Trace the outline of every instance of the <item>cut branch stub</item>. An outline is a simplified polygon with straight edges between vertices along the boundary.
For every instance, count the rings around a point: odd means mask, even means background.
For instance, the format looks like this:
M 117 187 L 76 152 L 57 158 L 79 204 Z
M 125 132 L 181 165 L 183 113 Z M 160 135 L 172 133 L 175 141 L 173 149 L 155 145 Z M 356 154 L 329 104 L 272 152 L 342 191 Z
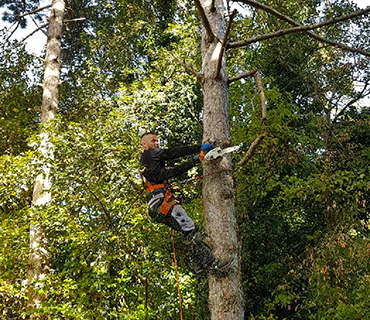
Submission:
M 223 38 L 222 45 L 218 59 L 217 66 L 216 74 L 216 78 L 219 76 L 221 68 L 224 52 L 226 48 L 226 44 L 228 39 L 231 28 L 232 23 L 234 18 L 237 13 L 237 10 L 234 10 L 231 15 L 230 18 L 225 34 Z
M 210 6 L 210 11 L 213 12 L 216 10 L 215 4 L 215 0 L 212 0 L 211 7 Z
M 266 101 L 265 97 L 262 83 L 260 75 L 258 71 L 256 71 L 254 75 L 255 75 L 256 83 L 257 81 L 258 92 L 260 96 L 261 108 L 261 117 L 263 122 L 265 121 L 266 117 Z

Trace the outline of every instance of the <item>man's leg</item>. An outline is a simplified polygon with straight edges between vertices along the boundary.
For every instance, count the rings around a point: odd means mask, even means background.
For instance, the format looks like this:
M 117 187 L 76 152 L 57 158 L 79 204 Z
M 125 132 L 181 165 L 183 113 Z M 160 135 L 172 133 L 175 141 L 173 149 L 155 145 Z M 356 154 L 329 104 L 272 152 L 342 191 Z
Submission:
M 161 203 L 160 201 L 149 207 L 149 215 L 156 221 L 167 225 L 182 233 L 187 241 L 192 245 L 192 258 L 195 264 L 195 271 L 198 273 L 204 271 L 209 271 L 217 275 L 221 275 L 225 274 L 230 263 L 228 262 L 220 262 L 213 256 L 211 247 L 206 242 L 207 235 L 199 231 L 193 220 L 188 216 L 186 212 L 180 204 L 175 204 L 167 216 L 163 215 L 159 210 Z
M 207 240 L 208 236 L 199 230 L 191 218 L 187 214 L 181 205 L 175 205 L 172 210 L 170 216 L 169 221 L 171 226 L 176 230 L 182 232 L 186 240 L 192 244 L 193 250 L 192 258 L 197 266 L 196 271 L 200 272 L 205 271 L 210 271 L 215 274 L 220 275 L 226 272 L 226 267 L 230 263 L 222 263 L 215 258 L 212 253 L 212 250 L 209 244 L 207 244 Z

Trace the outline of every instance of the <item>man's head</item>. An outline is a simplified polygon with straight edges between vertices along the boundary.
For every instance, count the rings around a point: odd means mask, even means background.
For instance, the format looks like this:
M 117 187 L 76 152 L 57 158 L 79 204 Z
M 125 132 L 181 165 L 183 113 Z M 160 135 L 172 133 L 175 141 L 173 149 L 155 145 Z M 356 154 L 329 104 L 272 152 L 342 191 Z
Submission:
M 142 146 L 144 150 L 147 150 L 160 147 L 159 146 L 159 140 L 156 134 L 152 132 L 146 132 L 142 137 Z

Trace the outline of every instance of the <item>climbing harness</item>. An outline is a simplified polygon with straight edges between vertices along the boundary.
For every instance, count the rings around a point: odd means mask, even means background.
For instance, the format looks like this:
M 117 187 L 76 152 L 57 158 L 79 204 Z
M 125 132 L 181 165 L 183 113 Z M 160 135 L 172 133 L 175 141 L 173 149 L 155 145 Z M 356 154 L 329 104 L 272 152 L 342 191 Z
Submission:
M 167 216 L 170 211 L 173 207 L 174 205 L 179 203 L 175 198 L 174 200 L 173 195 L 170 187 L 169 185 L 166 189 L 165 193 L 164 200 L 160 208 L 160 212 L 165 215 Z M 172 197 L 172 201 L 171 199 Z
M 175 247 L 174 239 L 174 235 L 173 228 L 171 228 L 171 238 L 173 250 L 173 254 L 174 262 L 175 266 L 176 278 L 178 293 L 179 304 L 180 320 L 183 320 L 182 313 L 182 301 L 180 285 L 179 281 L 179 277 L 177 261 Z
M 145 184 L 147 188 L 145 190 L 148 195 L 151 194 L 155 193 L 156 191 L 160 191 L 159 193 L 155 195 L 149 200 L 148 205 L 149 207 L 155 202 L 159 199 L 160 199 L 164 198 L 159 210 L 163 215 L 167 216 L 174 206 L 174 205 L 179 204 L 179 200 L 178 202 L 174 197 L 172 192 L 170 183 L 160 184 L 152 184 L 148 181 L 146 179 L 141 171 L 140 172 L 140 173 L 142 180 Z M 164 192 L 164 197 L 163 195 Z

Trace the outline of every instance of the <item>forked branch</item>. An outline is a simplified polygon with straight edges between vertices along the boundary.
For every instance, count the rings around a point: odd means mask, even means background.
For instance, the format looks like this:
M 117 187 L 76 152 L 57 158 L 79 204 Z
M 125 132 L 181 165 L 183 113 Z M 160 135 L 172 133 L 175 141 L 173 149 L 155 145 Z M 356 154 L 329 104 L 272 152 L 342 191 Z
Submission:
M 266 5 L 253 0 L 236 0 L 237 2 L 241 2 L 249 5 L 257 9 L 260 9 L 275 16 L 280 19 L 296 27 L 302 26 L 301 25 L 289 17 L 282 14 L 276 10 Z M 343 50 L 358 53 L 366 56 L 370 56 L 370 53 L 364 50 L 357 48 L 350 47 L 344 44 L 333 41 L 320 36 L 311 31 L 304 31 L 304 33 L 320 42 L 328 44 L 335 47 L 340 48 Z
M 258 89 L 258 92 L 260 96 L 261 110 L 261 114 L 262 126 L 265 127 L 266 113 L 266 101 L 260 74 L 256 68 L 255 68 L 248 73 L 249 76 L 254 76 L 256 80 Z M 242 166 L 248 162 L 253 156 L 258 146 L 267 135 L 267 131 L 266 130 L 258 136 L 252 143 L 250 147 L 238 164 L 240 166 Z
M 38 29 L 40 26 L 31 15 L 31 19 Z M 47 32 L 42 29 L 41 30 L 45 35 L 47 38 Z
M 4 44 L 8 42 L 9 40 L 13 35 L 20 25 L 20 21 L 18 21 L 18 22 L 13 24 L 9 29 L 9 30 L 16 24 L 16 26 L 14 30 L 13 31 L 12 30 L 10 34 L 5 41 Z
M 242 41 L 234 42 L 229 44 L 227 48 L 235 48 L 248 46 L 250 44 L 264 40 L 275 38 L 279 37 L 298 32 L 303 32 L 320 28 L 329 25 L 333 25 L 333 24 L 352 19 L 359 16 L 366 14 L 370 11 L 370 6 L 368 8 L 355 12 L 351 14 L 330 19 L 322 22 L 309 25 L 305 26 L 300 26 L 289 29 L 283 29 L 272 33 L 259 36 L 255 37 Z
M 215 36 L 213 32 L 207 17 L 205 13 L 204 9 L 201 4 L 199 0 L 194 0 L 195 5 L 199 12 L 202 22 L 202 24 L 205 29 L 208 36 L 208 38 L 209 42 L 213 42 L 215 38 Z
M 49 23 L 45 23 L 47 24 L 44 24 L 40 26 L 24 38 L 23 37 L 22 42 L 26 41 L 27 39 L 37 32 L 41 30 L 49 25 Z
M 231 15 L 230 18 L 225 34 L 221 45 L 220 53 L 218 59 L 217 67 L 216 72 L 216 78 L 218 77 L 220 72 L 223 58 L 224 52 L 225 51 L 227 42 L 231 28 L 232 23 L 234 18 L 237 13 L 237 10 L 234 10 Z
M 349 107 L 353 105 L 353 104 L 357 102 L 364 97 L 365 92 L 369 84 L 367 83 L 366 83 L 361 91 L 343 107 L 341 111 L 336 115 L 332 121 L 332 125 L 338 120 L 340 116 L 342 116 L 347 109 Z

